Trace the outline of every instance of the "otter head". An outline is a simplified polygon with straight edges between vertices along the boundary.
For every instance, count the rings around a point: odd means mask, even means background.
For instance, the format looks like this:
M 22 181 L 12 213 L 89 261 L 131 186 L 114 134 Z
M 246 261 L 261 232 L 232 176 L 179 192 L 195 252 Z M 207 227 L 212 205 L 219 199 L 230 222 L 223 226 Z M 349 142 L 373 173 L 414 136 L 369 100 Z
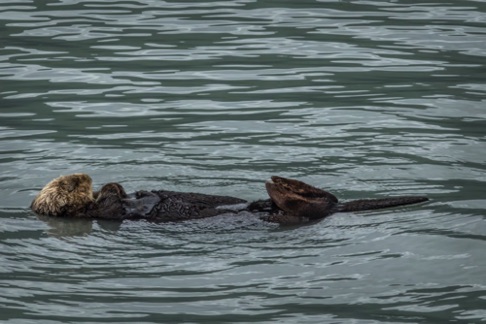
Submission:
M 46 185 L 35 198 L 31 205 L 31 209 L 37 214 L 53 216 L 76 216 L 79 214 L 93 201 L 92 180 L 89 175 L 80 173 L 57 177 Z
M 289 179 L 281 177 L 273 176 L 266 183 L 266 189 L 270 197 L 275 204 L 288 215 L 299 217 L 305 217 L 311 219 L 317 219 L 326 216 L 332 212 L 332 208 L 337 204 L 338 200 L 335 196 L 330 193 L 294 179 Z

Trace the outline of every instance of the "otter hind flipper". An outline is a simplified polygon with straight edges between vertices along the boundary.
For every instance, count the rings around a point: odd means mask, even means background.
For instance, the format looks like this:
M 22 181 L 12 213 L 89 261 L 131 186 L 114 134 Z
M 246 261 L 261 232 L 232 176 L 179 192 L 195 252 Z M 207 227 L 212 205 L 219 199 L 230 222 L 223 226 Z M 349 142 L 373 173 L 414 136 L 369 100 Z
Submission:
M 348 212 L 369 210 L 386 208 L 399 206 L 419 203 L 424 202 L 430 200 L 426 197 L 420 196 L 402 196 L 398 197 L 393 197 L 377 199 L 366 199 L 356 200 L 344 203 L 338 205 L 337 211 L 342 212 Z
M 276 176 L 272 176 L 269 180 L 266 181 L 266 188 L 269 195 L 273 201 L 275 195 L 283 194 L 287 195 L 295 195 L 300 197 L 304 199 L 316 199 L 320 198 L 329 200 L 329 201 L 337 203 L 339 199 L 331 193 L 322 189 L 320 189 L 298 180 Z
M 273 216 L 277 221 L 281 219 L 287 223 L 286 217 L 296 217 L 302 220 L 313 220 L 320 219 L 334 212 L 338 199 L 332 194 L 326 191 L 317 188 L 297 180 L 274 176 L 266 182 L 266 188 L 269 195 L 272 200 L 283 212 Z

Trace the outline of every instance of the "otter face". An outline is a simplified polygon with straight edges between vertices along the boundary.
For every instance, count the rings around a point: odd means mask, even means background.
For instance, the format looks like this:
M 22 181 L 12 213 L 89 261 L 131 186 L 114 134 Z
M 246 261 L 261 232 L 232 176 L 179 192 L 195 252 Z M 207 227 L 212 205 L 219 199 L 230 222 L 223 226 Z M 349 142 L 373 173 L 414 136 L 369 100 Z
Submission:
M 281 177 L 274 176 L 266 182 L 266 188 L 269 195 L 273 202 L 282 210 L 288 213 L 288 214 L 300 217 L 319 218 L 326 216 L 331 212 L 331 208 L 335 206 L 338 200 L 335 196 L 328 192 L 314 187 L 300 181 Z
M 40 192 L 31 204 L 31 209 L 36 213 L 44 215 L 57 216 L 76 216 L 77 213 L 85 208 L 89 203 L 93 202 L 92 180 L 89 175 L 80 173 L 57 177 L 47 184 Z

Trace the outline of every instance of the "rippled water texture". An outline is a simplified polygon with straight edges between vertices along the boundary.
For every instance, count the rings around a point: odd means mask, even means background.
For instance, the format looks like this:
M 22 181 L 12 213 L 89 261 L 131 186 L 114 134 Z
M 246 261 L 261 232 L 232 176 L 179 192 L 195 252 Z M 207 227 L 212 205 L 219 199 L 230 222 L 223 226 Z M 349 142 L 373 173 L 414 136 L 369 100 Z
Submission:
M 215 1 L 87 0 L 31 1 L 4 0 L 0 2 L 0 164 L 0 322 L 5 323 L 213 323 L 218 322 L 315 323 L 471 323 L 486 321 L 486 211 L 486 103 L 486 2 L 469 0 L 424 2 L 404 0 L 374 1 Z M 343 200 L 414 194 L 428 195 L 432 201 L 421 205 L 370 212 L 336 214 L 311 226 L 281 227 L 266 224 L 249 214 L 172 224 L 124 223 L 38 218 L 27 209 L 38 190 L 53 177 L 74 172 L 88 172 L 97 186 L 110 181 L 119 181 L 130 191 L 140 189 L 164 189 L 232 195 L 250 200 L 266 197 L 263 181 L 273 174 L 297 178 L 327 189 Z

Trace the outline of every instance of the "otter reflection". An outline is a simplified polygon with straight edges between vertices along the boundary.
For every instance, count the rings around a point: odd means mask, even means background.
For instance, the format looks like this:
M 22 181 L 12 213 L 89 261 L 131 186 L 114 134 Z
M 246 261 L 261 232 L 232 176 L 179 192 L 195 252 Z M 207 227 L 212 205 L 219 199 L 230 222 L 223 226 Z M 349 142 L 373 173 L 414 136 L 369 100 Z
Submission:
M 119 183 L 107 183 L 97 192 L 92 191 L 92 179 L 86 174 L 78 173 L 57 178 L 48 183 L 40 192 L 31 204 L 31 209 L 37 214 L 62 217 L 79 217 L 95 219 L 110 219 L 114 220 L 141 219 L 156 222 L 178 221 L 211 217 L 224 214 L 233 214 L 243 211 L 248 211 L 256 214 L 266 221 L 283 224 L 299 224 L 319 220 L 333 213 L 377 209 L 417 203 L 427 201 L 427 197 L 415 196 L 405 196 L 376 199 L 357 200 L 340 204 L 335 195 L 297 180 L 274 176 L 266 182 L 266 189 L 270 198 L 249 203 L 245 200 L 234 197 L 170 191 L 165 190 L 149 191 L 137 191 L 128 195 Z

